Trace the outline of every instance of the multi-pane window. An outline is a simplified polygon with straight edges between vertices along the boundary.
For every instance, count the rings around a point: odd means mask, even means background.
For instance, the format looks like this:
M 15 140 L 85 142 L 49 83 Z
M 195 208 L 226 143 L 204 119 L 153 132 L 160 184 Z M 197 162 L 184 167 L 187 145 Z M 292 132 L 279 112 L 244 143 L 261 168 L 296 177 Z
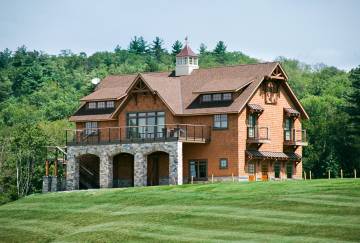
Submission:
M 248 116 L 248 138 L 255 138 L 256 134 L 256 130 L 257 116 L 257 115 L 253 113 Z
M 137 112 L 135 113 L 128 113 L 127 117 L 128 131 L 127 138 L 160 138 L 165 136 L 165 112 Z
M 210 94 L 207 94 L 202 96 L 202 101 L 205 102 L 211 102 L 212 99 Z
M 103 101 L 97 103 L 97 108 L 100 109 L 104 109 L 105 107 L 105 102 Z
M 231 93 L 224 93 L 223 96 L 223 100 L 231 100 L 232 98 L 232 97 Z
M 213 98 L 212 96 L 213 101 L 221 101 L 222 97 L 222 94 L 213 94 Z
M 193 180 L 207 180 L 207 161 L 203 160 L 191 160 L 189 163 L 190 175 Z
M 255 164 L 253 163 L 249 163 L 248 166 L 248 172 L 250 175 L 254 175 L 255 173 Z
M 98 131 L 98 126 L 97 122 L 86 122 L 85 125 L 85 134 L 88 135 L 97 135 Z
M 291 118 L 287 118 L 285 119 L 284 130 L 284 137 L 285 141 L 290 141 L 292 138 L 291 134 L 292 136 L 293 120 Z
M 193 62 L 193 58 L 191 56 L 189 59 L 189 64 L 192 64 Z
M 218 128 L 223 129 L 228 127 L 228 118 L 227 114 L 216 114 L 218 115 L 214 115 L 214 128 Z
M 232 94 L 230 93 L 217 93 L 215 94 L 203 94 L 202 97 L 201 101 L 204 102 L 216 102 L 227 101 L 231 101 L 232 99 Z
M 228 160 L 224 158 L 223 158 L 219 160 L 219 165 L 220 169 L 227 169 L 228 167 Z
M 91 109 L 96 109 L 96 102 L 89 102 L 88 104 L 88 108 Z
M 114 108 L 114 101 L 107 101 L 106 106 L 108 108 Z

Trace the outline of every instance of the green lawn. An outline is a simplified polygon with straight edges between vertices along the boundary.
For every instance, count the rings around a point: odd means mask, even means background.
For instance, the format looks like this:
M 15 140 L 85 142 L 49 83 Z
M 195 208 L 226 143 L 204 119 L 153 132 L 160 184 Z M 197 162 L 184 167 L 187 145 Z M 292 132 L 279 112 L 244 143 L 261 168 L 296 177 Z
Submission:
M 295 242 L 319 242 L 360 241 L 360 180 L 343 179 L 345 180 L 323 180 L 279 182 L 231 183 L 116 189 L 52 193 L 32 196 L 4 205 L 0 207 L 0 242 L 44 242 L 48 241 L 63 242 L 75 242 L 94 241 L 107 242 L 130 241 L 162 241 L 215 242 L 226 241 Z

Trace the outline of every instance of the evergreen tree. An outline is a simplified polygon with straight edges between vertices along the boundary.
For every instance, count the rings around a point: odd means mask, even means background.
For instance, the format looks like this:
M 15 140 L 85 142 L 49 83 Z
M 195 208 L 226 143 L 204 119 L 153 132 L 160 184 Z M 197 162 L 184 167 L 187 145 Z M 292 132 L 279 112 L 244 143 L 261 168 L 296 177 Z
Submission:
M 216 45 L 216 47 L 215 47 L 213 52 L 218 55 L 224 55 L 226 51 L 227 46 L 225 44 L 223 41 L 219 41 Z
M 131 41 L 129 45 L 129 52 L 135 53 L 138 54 L 143 54 L 147 52 L 148 52 L 148 47 L 147 43 L 142 36 L 139 37 L 135 36 L 134 37 Z
M 359 170 L 360 168 L 360 65 L 356 68 L 351 70 L 349 75 L 349 79 L 351 82 L 351 88 L 352 86 L 351 92 L 348 96 L 347 99 L 349 103 L 349 108 L 348 106 L 347 112 L 349 116 L 348 135 L 347 137 L 350 149 L 349 154 L 353 157 L 349 160 L 353 160 L 354 162 L 353 166 Z
M 207 46 L 203 43 L 201 43 L 200 46 L 199 51 L 201 55 L 205 54 L 207 51 Z
M 160 37 L 156 37 L 151 47 L 151 51 L 153 55 L 156 59 L 156 60 L 160 61 L 161 60 L 161 56 L 166 52 L 165 48 L 163 48 L 163 41 Z
M 183 47 L 182 43 L 178 40 L 176 40 L 176 41 L 172 46 L 172 55 L 177 55 L 181 51 Z

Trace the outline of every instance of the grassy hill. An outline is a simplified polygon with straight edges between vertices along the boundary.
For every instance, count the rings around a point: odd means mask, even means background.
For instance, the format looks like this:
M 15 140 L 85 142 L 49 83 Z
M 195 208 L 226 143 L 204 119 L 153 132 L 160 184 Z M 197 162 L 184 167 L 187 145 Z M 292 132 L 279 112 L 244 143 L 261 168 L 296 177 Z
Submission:
M 48 241 L 63 242 L 76 241 L 80 242 L 89 241 L 111 242 L 120 241 L 186 241 L 193 242 L 243 241 L 304 242 L 360 241 L 360 180 L 345 179 L 343 180 L 322 180 L 302 181 L 210 184 L 98 190 L 54 193 L 30 196 L 0 207 L 0 242 L 44 242 Z

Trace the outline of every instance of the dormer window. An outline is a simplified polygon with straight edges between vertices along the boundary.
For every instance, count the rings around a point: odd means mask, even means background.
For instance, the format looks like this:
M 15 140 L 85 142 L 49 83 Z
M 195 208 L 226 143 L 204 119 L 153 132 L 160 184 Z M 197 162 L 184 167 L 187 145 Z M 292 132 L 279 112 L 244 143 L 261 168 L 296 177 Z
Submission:
M 230 93 L 224 93 L 223 96 L 223 100 L 232 100 L 232 94 Z
M 96 109 L 96 102 L 89 102 L 88 107 L 90 109 Z
M 201 102 L 216 102 L 227 101 L 231 101 L 232 99 L 232 93 L 217 93 L 215 94 L 203 94 L 201 97 Z
M 114 108 L 114 101 L 107 101 L 106 106 L 108 108 Z
M 105 107 L 105 103 L 103 100 L 102 102 L 98 102 L 97 107 L 99 109 L 104 109 Z

